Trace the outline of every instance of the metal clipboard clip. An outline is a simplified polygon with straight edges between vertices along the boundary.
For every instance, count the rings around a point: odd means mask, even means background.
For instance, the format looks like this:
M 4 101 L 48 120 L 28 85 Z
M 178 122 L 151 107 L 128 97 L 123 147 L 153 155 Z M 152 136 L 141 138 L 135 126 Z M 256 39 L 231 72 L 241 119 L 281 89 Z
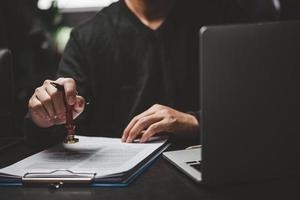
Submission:
M 25 174 L 22 178 L 22 183 L 25 185 L 37 185 L 35 184 L 41 185 L 45 184 L 55 189 L 61 188 L 64 184 L 91 184 L 93 181 L 95 177 L 96 173 L 78 173 L 73 172 L 70 170 L 53 170 L 55 171 L 47 172 L 29 172 Z

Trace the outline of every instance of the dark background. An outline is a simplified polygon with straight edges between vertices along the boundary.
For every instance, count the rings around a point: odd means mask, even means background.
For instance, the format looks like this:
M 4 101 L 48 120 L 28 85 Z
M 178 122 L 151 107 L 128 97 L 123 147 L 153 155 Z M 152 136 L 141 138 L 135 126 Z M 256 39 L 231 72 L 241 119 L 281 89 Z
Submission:
M 38 0 L 0 0 L 0 48 L 8 48 L 12 51 L 13 57 L 14 69 L 16 108 L 16 114 L 14 122 L 15 126 L 15 131 L 10 135 L 23 137 L 23 119 L 27 111 L 27 103 L 35 88 L 41 85 L 45 79 L 51 79 L 55 75 L 63 49 L 59 47 L 59 43 L 56 36 L 59 31 L 65 27 L 71 28 L 86 20 L 96 14 L 101 8 L 94 9 L 66 11 L 60 9 L 54 4 L 48 10 L 42 10 L 37 7 Z M 206 0 L 216 5 L 216 12 L 223 12 L 222 14 L 231 21 L 236 23 L 287 20 L 294 20 L 300 18 L 300 2 L 297 0 Z M 243 14 L 246 18 L 234 19 L 230 19 L 235 13 L 227 13 L 227 9 L 232 6 L 237 7 L 236 11 Z M 181 2 L 182 3 L 197 9 L 197 0 Z
M 97 13 L 97 9 L 91 10 L 76 10 L 65 12 L 54 5 L 49 10 L 40 10 L 37 6 L 37 0 L 0 0 L 0 48 L 9 48 L 13 54 L 16 110 L 14 124 L 15 129 L 10 136 L 23 137 L 23 119 L 27 112 L 27 103 L 35 88 L 42 84 L 44 80 L 54 78 L 63 49 L 59 48 L 59 44 L 55 35 L 62 28 L 67 27 L 71 28 L 88 19 Z M 95 188 L 77 187 L 65 188 L 57 191 L 46 188 L 28 187 L 0 187 L 0 199 L 106 199 L 212 199 L 285 199 L 298 197 L 299 180 L 276 180 L 269 182 L 251 183 L 211 188 L 198 185 L 194 183 L 164 159 L 160 159 L 127 188 Z M 234 23 L 291 20 L 300 19 L 300 0 L 207 0 L 219 6 L 217 12 L 223 12 L 224 16 Z M 0 152 L 0 169 L 40 150 L 31 148 L 23 144 L 10 148 L 4 152 Z M 244 14 L 245 18 L 235 19 L 229 19 L 235 14 L 227 12 L 227 8 L 233 5 L 239 7 L 236 11 Z M 192 4 L 200 0 L 181 2 Z M 175 146 L 179 149 L 188 146 L 187 142 L 185 146 Z M 0 130 L 0 137 L 4 136 Z M 0 97 L 4 98 L 5 94 Z

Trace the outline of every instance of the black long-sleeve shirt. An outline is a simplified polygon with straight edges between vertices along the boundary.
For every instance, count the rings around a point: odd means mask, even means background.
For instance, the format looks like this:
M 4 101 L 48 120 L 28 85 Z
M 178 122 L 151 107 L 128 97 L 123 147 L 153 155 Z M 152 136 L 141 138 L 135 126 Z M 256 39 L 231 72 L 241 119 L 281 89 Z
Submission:
M 198 34 L 198 25 L 195 20 L 181 14 L 176 6 L 161 26 L 156 30 L 152 30 L 146 26 L 129 10 L 124 2 L 120 1 L 98 13 L 94 18 L 74 29 L 61 61 L 58 73 L 58 77 L 71 77 L 75 79 L 78 85 L 79 94 L 83 95 L 90 103 L 79 124 L 78 133 L 83 134 L 121 137 L 123 130 L 132 118 L 155 104 L 162 104 L 186 112 L 199 110 L 198 85 L 198 62 L 197 58 Z
M 199 98 L 198 33 L 201 26 L 226 22 L 224 15 L 229 12 L 219 1 L 200 1 L 193 5 L 192 0 L 187 7 L 176 1 L 172 10 L 161 26 L 156 30 L 152 30 L 141 22 L 128 8 L 122 0 L 100 11 L 97 15 L 83 24 L 75 28 L 72 32 L 61 61 L 58 72 L 58 77 L 70 77 L 76 80 L 79 94 L 85 97 L 89 104 L 84 112 L 77 120 L 77 134 L 116 137 L 120 137 L 128 122 L 136 115 L 144 111 L 154 104 L 162 104 L 184 112 L 199 111 Z M 60 131 L 48 129 L 53 132 L 51 136 L 63 137 Z M 29 135 L 36 131 L 30 128 Z M 34 138 L 38 138 L 35 133 Z

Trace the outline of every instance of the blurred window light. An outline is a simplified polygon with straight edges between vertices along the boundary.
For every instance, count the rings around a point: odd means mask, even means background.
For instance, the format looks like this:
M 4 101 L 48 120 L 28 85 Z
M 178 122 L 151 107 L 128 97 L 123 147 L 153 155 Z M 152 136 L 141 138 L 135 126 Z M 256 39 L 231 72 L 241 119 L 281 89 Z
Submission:
M 63 12 L 70 12 L 95 10 L 99 10 L 110 5 L 112 3 L 117 1 L 119 0 L 38 0 L 38 8 L 42 10 L 46 10 L 50 8 L 53 2 L 56 2 L 56 4 L 59 10 L 60 10 Z
M 39 9 L 43 10 L 47 10 L 50 9 L 52 4 L 53 0 L 38 0 L 38 3 L 37 4 Z
M 279 11 L 281 8 L 281 4 L 279 0 L 273 0 L 274 8 L 275 6 L 276 11 Z

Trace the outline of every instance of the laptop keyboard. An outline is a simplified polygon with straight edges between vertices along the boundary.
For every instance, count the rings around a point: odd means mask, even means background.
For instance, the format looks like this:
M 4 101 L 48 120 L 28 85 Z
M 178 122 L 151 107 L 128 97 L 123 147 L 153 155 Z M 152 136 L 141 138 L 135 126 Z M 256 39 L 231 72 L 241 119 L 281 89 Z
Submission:
M 198 164 L 191 164 L 190 166 L 194 168 L 198 171 L 200 171 L 200 163 L 196 163 Z
M 200 169 L 200 161 L 190 161 L 192 162 L 187 162 L 185 163 L 192 167 L 198 171 L 202 171 Z

